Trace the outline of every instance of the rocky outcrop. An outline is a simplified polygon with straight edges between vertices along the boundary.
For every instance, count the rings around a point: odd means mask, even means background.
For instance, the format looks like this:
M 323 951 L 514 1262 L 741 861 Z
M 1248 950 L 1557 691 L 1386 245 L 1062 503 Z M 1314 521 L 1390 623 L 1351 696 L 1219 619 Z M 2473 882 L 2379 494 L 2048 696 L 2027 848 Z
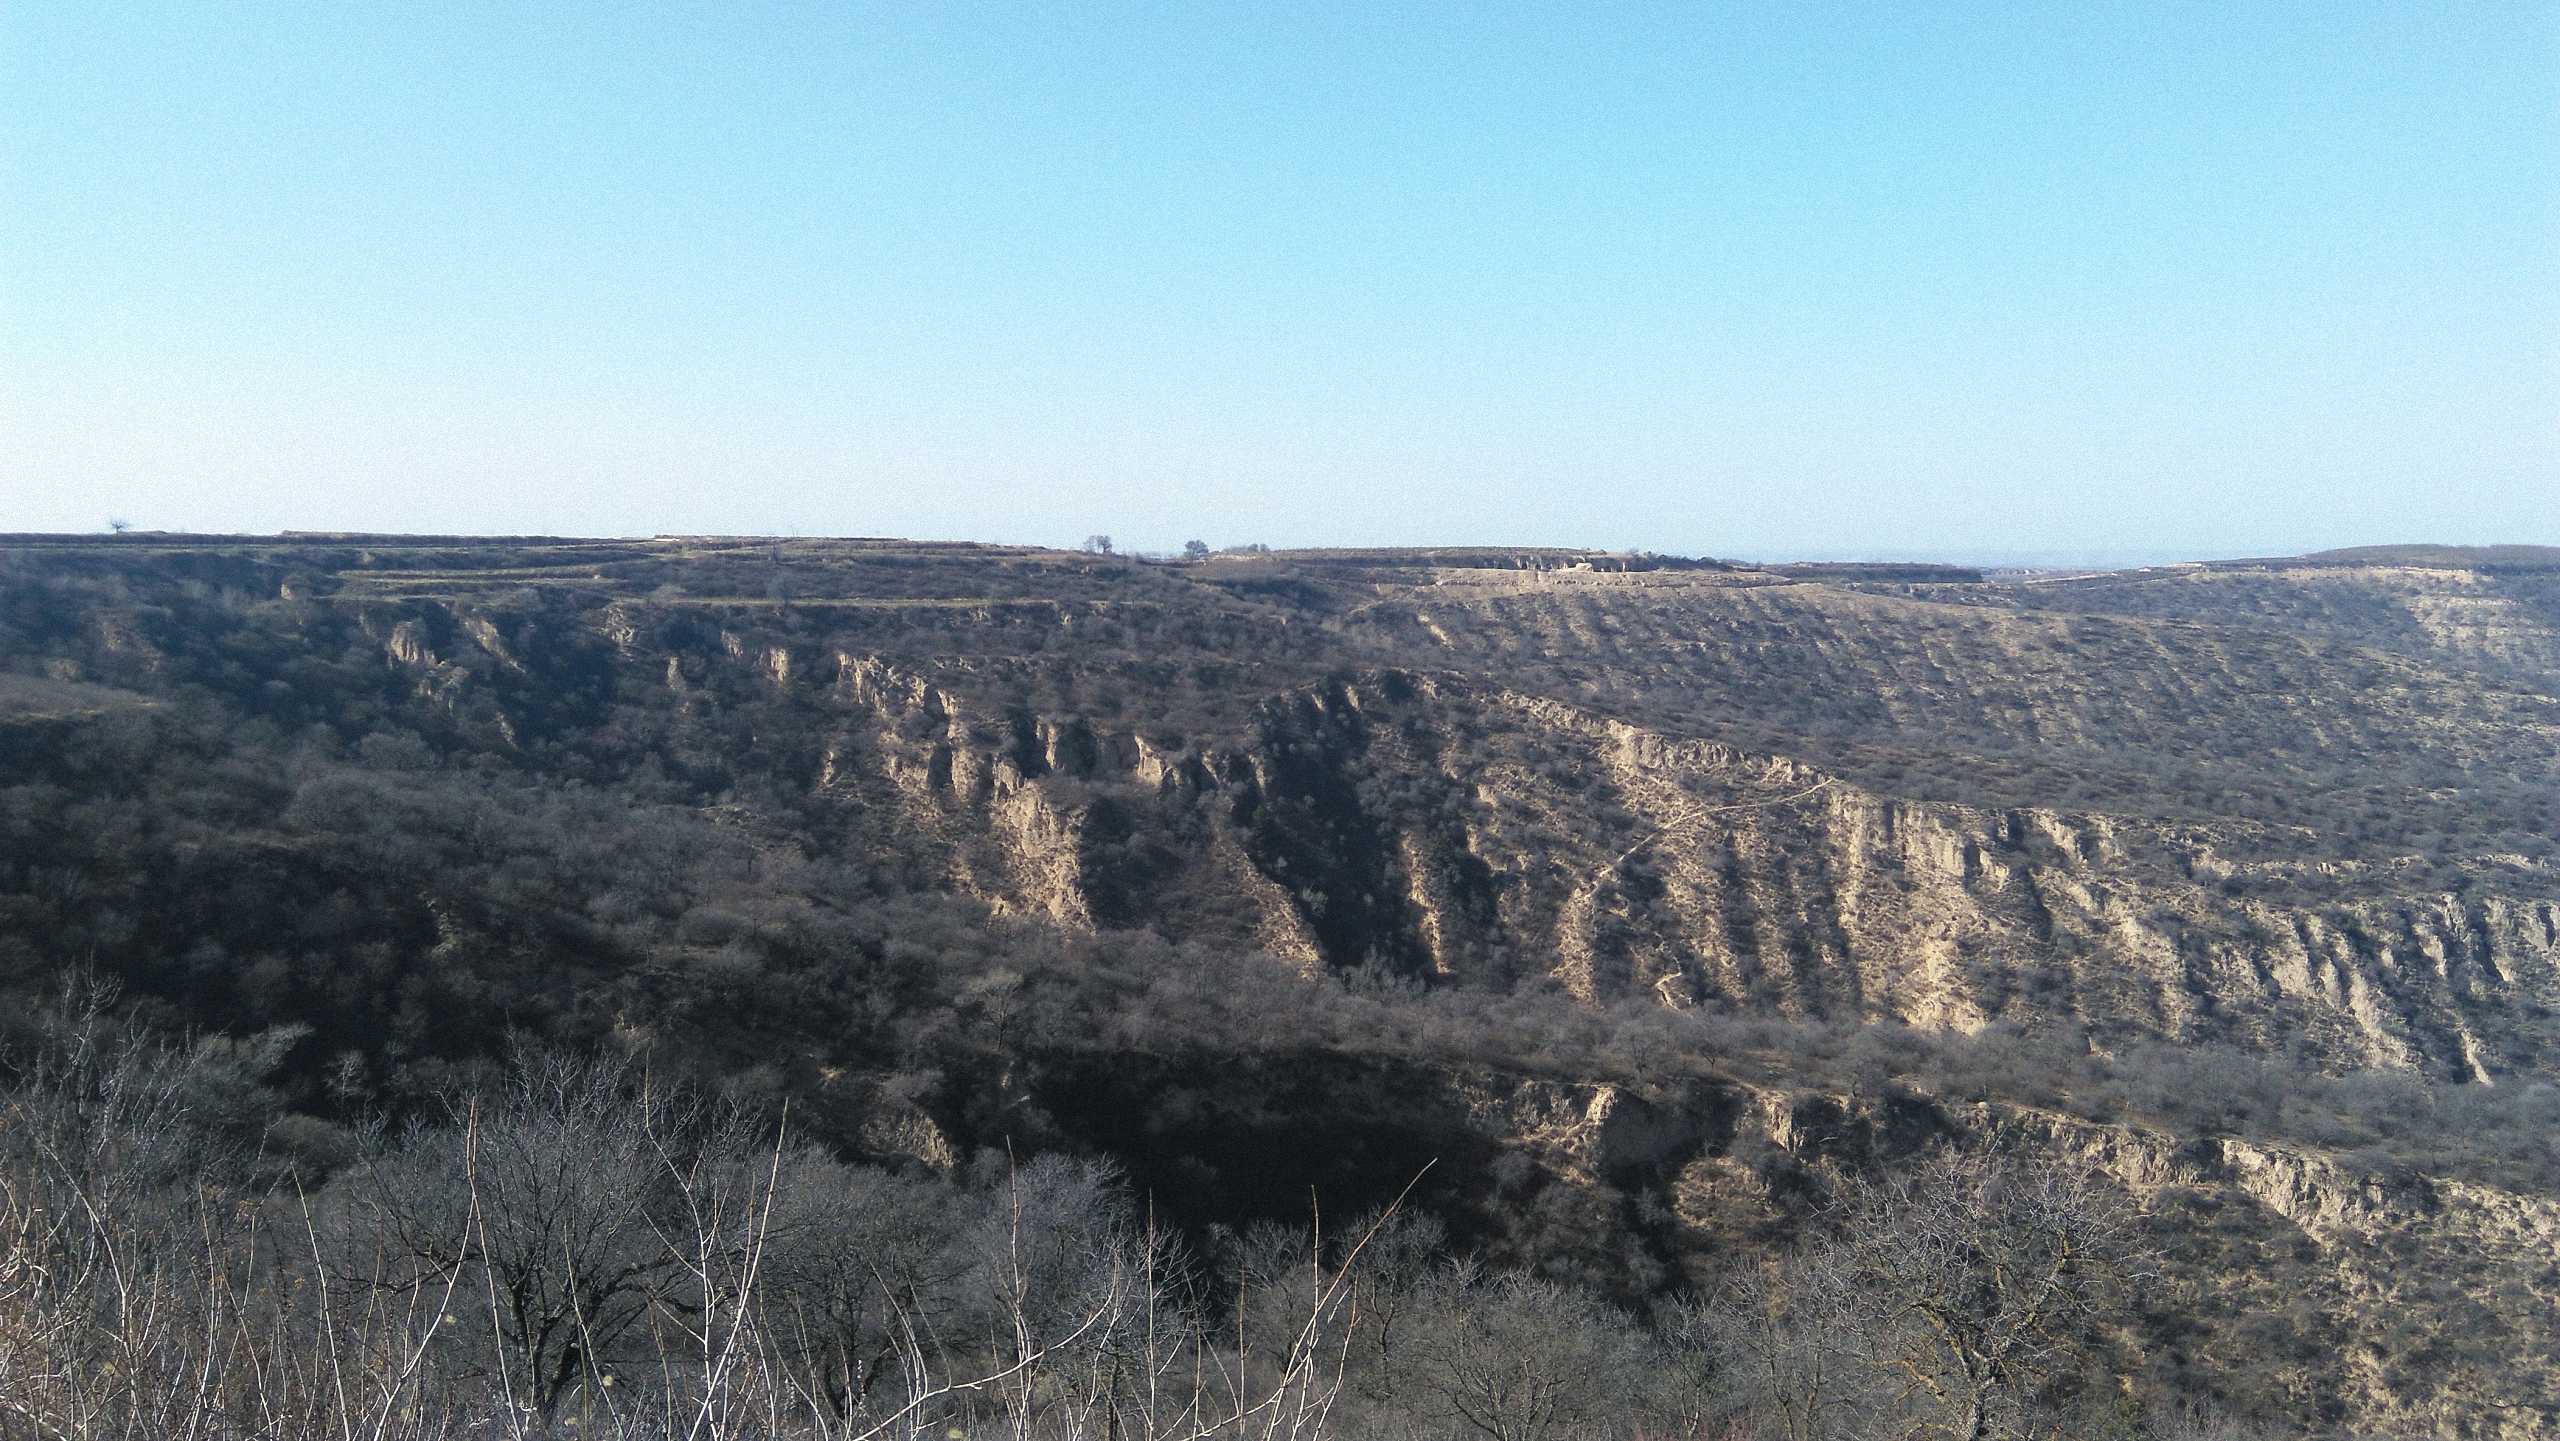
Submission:
M 2155 1211 L 2244 1209 L 2296 1242 L 2259 1249 L 2258 1264 L 2184 1278 L 2201 1293 L 2190 1306 L 2244 1317 L 2251 1308 L 2304 1312 L 2348 1343 L 2299 1368 L 2292 1383 L 2298 1404 L 2368 1434 L 2499 1438 L 2516 1441 L 2560 1435 L 2560 1385 L 2511 1368 L 2495 1379 L 2456 1357 L 2479 1354 L 2484 1338 L 2496 1336 L 2491 1355 L 2560 1354 L 2560 1199 L 2445 1178 L 2374 1174 L 2317 1152 L 2225 1137 L 2194 1143 L 2135 1128 L 2099 1126 L 2038 1113 L 1978 1106 L 1970 1117 L 1985 1141 L 2088 1165 L 2117 1179 Z M 2262 1367 L 2271 1358 L 2245 1350 L 2235 1360 Z
M 2124 1180 L 2177 1239 L 2199 1333 L 2290 1347 L 2291 1409 L 2344 1433 L 2528 1436 L 2555 1408 L 2536 1396 L 2465 1411 L 2461 1328 L 2551 1351 L 2560 1223 L 2548 1198 L 2253 1136 L 2163 1134 L 2005 1107 L 1736 1082 L 1678 1055 L 1577 1076 L 1531 1039 L 1503 1057 L 1481 1029 L 1463 1067 L 1417 1040 L 1438 1004 L 1523 1007 L 1547 1024 L 1722 1035 L 1644 1008 L 1747 1018 L 1813 1053 L 1864 1021 L 1957 1032 L 2009 1026 L 2119 1056 L 2138 1041 L 2217 1042 L 2320 1071 L 2394 1070 L 2526 1101 L 2560 1069 L 2560 573 L 2443 556 L 2147 572 L 2008 585 L 1924 572 L 1688 570 L 1557 551 L 1234 557 L 1179 568 L 1014 549 L 680 539 L 601 549 L 307 539 L 14 553 L 0 573 L 16 775 L 97 709 L 96 685 L 173 711 L 169 757 L 272 778 L 379 763 L 375 796 L 427 764 L 556 806 L 565 851 L 613 807 L 738 839 L 737 885 L 797 868 L 876 901 L 1036 919 L 1004 935 L 1151 930 L 1178 944 L 1125 948 L 1171 968 L 1229 951 L 1418 1007 L 1359 1042 L 1414 1052 L 1161 1062 L 1124 1083 L 1137 1039 L 1037 1098 L 1099 1151 L 1180 1156 L 1151 1180 L 1233 1200 L 1281 1153 L 1346 1151 L 1332 1177 L 1359 1189 L 1463 1153 L 1479 1186 L 1442 1199 L 1496 1251 L 1542 1225 L 1570 1263 L 1653 1295 L 1674 1263 L 1783 1238 L 1837 1168 L 1886 1163 L 1951 1133 L 2066 1157 Z M 648 919 L 648 886 L 607 855 L 571 857 L 590 896 L 526 887 L 512 944 L 536 967 L 568 931 L 601 949 Z M 904 1094 L 843 1131 L 871 1153 L 941 1169 L 1034 1109 L 1008 1090 L 981 1129 Z M 96 755 L 140 755 L 144 727 L 124 727 Z M 563 932 L 532 923 L 595 902 Z M 2338 1134 L 2317 1116 L 2273 1135 Z
M 1243 732 L 1206 745 L 1006 701 L 1001 677 L 838 650 L 822 697 L 843 722 L 816 755 L 815 788 L 878 808 L 905 844 L 929 840 L 944 880 L 1003 909 L 1079 927 L 1150 926 L 1178 939 L 1250 944 L 1305 964 L 1507 986 L 1542 971 L 1595 1005 L 1640 995 L 1669 1006 L 1972 1030 L 1996 1021 L 2268 1049 L 2310 1047 L 2336 1065 L 2377 1065 L 2491 1082 L 2548 1064 L 2555 1040 L 2530 1019 L 2560 999 L 2560 871 L 2519 857 L 2505 889 L 2374 894 L 2395 878 L 2364 863 L 2318 875 L 2239 832 L 2046 806 L 1983 807 L 1894 796 L 1788 757 L 1655 730 L 1545 697 L 1397 669 L 1345 673 L 1271 697 Z M 726 632 L 720 657 L 762 689 L 797 693 L 806 668 L 790 648 Z
M 1943 1110 L 1921 1099 L 1866 1100 L 1735 1083 L 1649 1087 L 1624 1083 L 1573 1084 L 1500 1073 L 1456 1073 L 1447 1082 L 1473 1124 L 1501 1150 L 1527 1159 L 1548 1184 L 1603 1196 L 1637 1212 L 1655 1206 L 1679 1220 L 1682 1253 L 1712 1269 L 1720 1252 L 1766 1246 L 1805 1225 L 1841 1173 L 1899 1166 L 1933 1144 L 1973 1145 L 2104 1173 L 2172 1239 L 2200 1224 L 2249 1243 L 2221 1253 L 2210 1270 L 2174 1269 L 2179 1295 L 2158 1300 L 2186 1318 L 2255 1337 L 2188 1357 L 2208 1375 L 2288 1387 L 2287 1404 L 2349 1433 L 2522 1440 L 2560 1434 L 2560 1386 L 2529 1394 L 2484 1390 L 2484 1378 L 2453 1357 L 2481 1354 L 2486 1326 L 2494 1354 L 2540 1354 L 2560 1347 L 2560 1200 L 2460 1180 L 2367 1172 L 2334 1155 L 2234 1137 L 2186 1139 L 2138 1126 L 2100 1124 L 2025 1107 L 1983 1103 Z M 2269 1348 L 2269 1311 L 2309 1347 Z

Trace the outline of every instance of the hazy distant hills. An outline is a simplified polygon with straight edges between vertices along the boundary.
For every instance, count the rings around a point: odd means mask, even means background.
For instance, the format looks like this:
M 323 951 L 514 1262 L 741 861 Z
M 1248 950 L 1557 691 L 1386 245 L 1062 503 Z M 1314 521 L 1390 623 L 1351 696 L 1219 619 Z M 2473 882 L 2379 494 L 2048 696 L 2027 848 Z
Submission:
M 2408 566 L 2454 570 L 2508 570 L 2541 571 L 2560 569 L 2560 547 L 2525 545 L 2472 546 L 2432 545 L 2400 545 L 2359 547 L 2310 553 L 2291 562 L 2303 566 L 2349 565 L 2364 566 Z

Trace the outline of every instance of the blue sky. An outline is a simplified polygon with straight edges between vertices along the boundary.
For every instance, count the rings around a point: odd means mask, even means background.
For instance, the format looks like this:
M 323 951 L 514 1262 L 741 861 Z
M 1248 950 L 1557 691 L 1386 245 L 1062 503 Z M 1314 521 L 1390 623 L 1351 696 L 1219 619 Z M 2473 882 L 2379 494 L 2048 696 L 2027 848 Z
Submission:
M 96 529 L 111 514 L 166 528 L 899 534 L 1071 543 L 1096 530 L 1136 545 L 1549 542 L 1726 554 L 2256 553 L 2400 539 L 2560 541 L 2560 6 L 2539 5 L 924 5 L 12 4 L 0 9 L 0 529 Z

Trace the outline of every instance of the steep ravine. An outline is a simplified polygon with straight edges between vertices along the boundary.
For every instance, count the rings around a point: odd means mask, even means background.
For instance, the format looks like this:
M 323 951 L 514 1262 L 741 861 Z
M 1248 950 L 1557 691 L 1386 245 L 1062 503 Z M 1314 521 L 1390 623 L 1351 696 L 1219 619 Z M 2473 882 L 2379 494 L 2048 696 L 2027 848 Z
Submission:
M 2522 1439 L 2560 1434 L 2560 1387 L 2492 1394 L 2459 1354 L 2553 1354 L 2560 1346 L 2560 1201 L 2447 1178 L 2365 1172 L 2337 1155 L 2228 1137 L 2185 1139 L 2134 1123 L 2104 1125 L 2010 1104 L 1944 1104 L 1908 1094 L 1860 1097 L 1729 1081 L 1571 1081 L 1488 1066 L 1441 1067 L 1333 1056 L 1195 1058 L 1126 1055 L 1045 1065 L 1023 1091 L 1071 1135 L 1142 1162 L 1136 1179 L 1179 1212 L 1302 1220 L 1310 1197 L 1338 1222 L 1384 1201 L 1419 1176 L 1419 1197 L 1494 1259 L 1533 1262 L 1635 1293 L 1714 1286 L 1723 1269 L 1805 1231 L 1842 1168 L 1894 1167 L 1946 1137 L 2089 1168 L 2115 1178 L 2145 1216 L 2166 1266 L 2138 1286 L 2117 1362 L 2308 1418 L 2344 1434 Z
M 2532 1018 L 2560 1005 L 2560 879 L 2546 866 L 2513 866 L 2508 890 L 2373 895 L 2391 876 L 2359 873 L 2354 893 L 2323 901 L 2296 864 L 2253 865 L 2247 835 L 2043 809 L 1992 810 L 1885 796 L 1783 758 L 1663 736 L 1560 703 L 1402 671 L 1343 676 L 1269 699 L 1250 734 L 1169 751 L 1144 735 L 968 700 L 879 658 L 836 655 L 830 675 L 772 682 L 821 689 L 847 722 L 828 744 L 819 787 L 887 802 L 909 832 L 943 839 L 950 881 L 1007 909 L 1089 927 L 1154 927 L 1172 938 L 1251 943 L 1291 960 L 1505 986 L 1549 970 L 1570 992 L 1599 1003 L 1644 993 L 1670 1006 L 1974 1029 L 1994 1021 L 2081 1024 L 2098 1036 L 2209 1039 L 2267 1051 L 2306 1047 L 2342 1066 L 2384 1066 L 2487 1081 L 2546 1063 L 2549 1042 Z
M 1657 732 L 1566 703 L 1448 675 L 1389 669 L 1335 673 L 1266 697 L 1240 731 L 1179 742 L 1025 704 L 1006 671 L 766 643 L 734 630 L 667 621 L 648 634 L 626 615 L 611 632 L 624 678 L 672 691 L 679 711 L 810 713 L 826 731 L 809 785 L 844 802 L 849 826 L 1001 910 L 1081 928 L 1153 928 L 1176 940 L 1257 947 L 1298 966 L 1360 967 L 1505 988 L 1545 974 L 1595 1004 L 1641 994 L 1675 1007 L 1975 1029 L 1993 1022 L 2084 1025 L 2094 1036 L 2201 1040 L 2488 1082 L 2552 1063 L 2548 1016 L 2560 1010 L 2560 869 L 2518 855 L 2462 891 L 2407 888 L 2387 863 L 2301 860 L 2316 835 L 2270 838 L 2241 823 L 2175 823 L 2046 808 L 1985 808 L 1891 795 L 1781 756 Z M 533 631 L 514 641 L 483 617 L 428 609 L 381 627 L 386 658 L 412 676 L 416 699 L 503 750 L 529 725 L 503 698 L 548 681 L 528 666 L 590 659 Z
M 519 1036 L 690 1052 L 712 1074 L 806 1106 L 812 1135 L 892 1164 L 964 1171 L 1012 1141 L 1114 1156 L 1185 1222 L 1345 1219 L 1414 1179 L 1467 1245 L 1651 1304 L 1798 1235 L 1837 1168 L 1892 1167 L 1940 1137 L 1980 1139 L 2115 1175 L 2151 1213 L 2170 1262 L 2120 1336 L 2124 1362 L 2331 1434 L 2522 1438 L 2560 1431 L 2546 1357 L 2560 1353 L 2560 1239 L 2546 1121 L 2560 1061 L 2560 638 L 2549 575 L 2351 565 L 2011 586 L 1919 576 L 1601 567 L 1560 552 L 1490 570 L 1411 553 L 1136 566 L 1123 558 L 887 542 L 409 543 L 50 544 L 0 555 L 0 960 L 21 997 L 51 993 L 64 964 L 102 966 L 172 1032 L 315 1025 L 296 1066 L 307 1106 L 420 1096 Z M 2523 1381 L 2493 1383 L 2477 1368 L 2504 1352 Z

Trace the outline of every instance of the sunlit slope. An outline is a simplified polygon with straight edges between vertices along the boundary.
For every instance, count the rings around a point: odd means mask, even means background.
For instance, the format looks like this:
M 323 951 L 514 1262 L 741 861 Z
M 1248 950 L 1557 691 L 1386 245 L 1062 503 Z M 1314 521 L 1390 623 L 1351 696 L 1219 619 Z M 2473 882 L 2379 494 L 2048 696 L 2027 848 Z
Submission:
M 2560 682 L 2560 558 L 2534 563 L 2524 558 L 2487 565 L 2309 562 L 2280 565 L 2198 567 L 2082 578 L 2001 589 L 2005 603 L 2045 610 L 2264 628 L 2382 648 L 2450 667 L 2486 671 L 2544 687 Z
M 1691 586 L 1669 578 L 1650 584 L 1556 581 L 1516 589 L 1440 586 L 1362 608 L 1353 624 L 1469 670 L 1557 681 L 1610 704 L 1769 726 L 1817 740 L 1844 736 L 1929 750 L 2016 752 L 2061 760 L 2155 755 L 2172 760 L 2403 767 L 2409 754 L 2458 774 L 2550 766 L 2560 709 L 2546 690 L 2433 666 L 2430 651 L 2387 629 L 2275 624 L 2255 613 L 2185 615 L 2170 619 L 2023 609 L 2038 592 L 2002 586 L 1969 605 L 1815 585 Z M 2523 636 L 2548 643 L 2560 625 L 2527 625 Z
M 1258 557 L 1173 567 L 1023 548 L 683 539 L 503 546 L 334 539 L 281 545 L 29 548 L 15 555 L 13 671 L 152 694 L 210 694 L 286 736 L 319 725 L 355 752 L 505 769 L 691 804 L 869 869 L 883 886 L 958 897 L 1079 931 L 1150 929 L 1174 941 L 1264 951 L 1294 969 L 1374 970 L 1444 984 L 1807 1020 L 2083 1027 L 2095 1036 L 2211 1040 L 2317 1060 L 2494 1079 L 2551 1064 L 2560 968 L 2560 700 L 2532 677 L 2358 614 L 2408 615 L 2408 570 L 2341 567 L 2083 583 L 2087 597 L 2186 585 L 2181 617 L 2055 609 L 2056 589 L 1594 564 L 1566 552 Z M 2312 585 L 2367 598 L 2291 619 L 2239 598 Z M 2519 602 L 2512 649 L 2551 644 L 2552 630 Z

